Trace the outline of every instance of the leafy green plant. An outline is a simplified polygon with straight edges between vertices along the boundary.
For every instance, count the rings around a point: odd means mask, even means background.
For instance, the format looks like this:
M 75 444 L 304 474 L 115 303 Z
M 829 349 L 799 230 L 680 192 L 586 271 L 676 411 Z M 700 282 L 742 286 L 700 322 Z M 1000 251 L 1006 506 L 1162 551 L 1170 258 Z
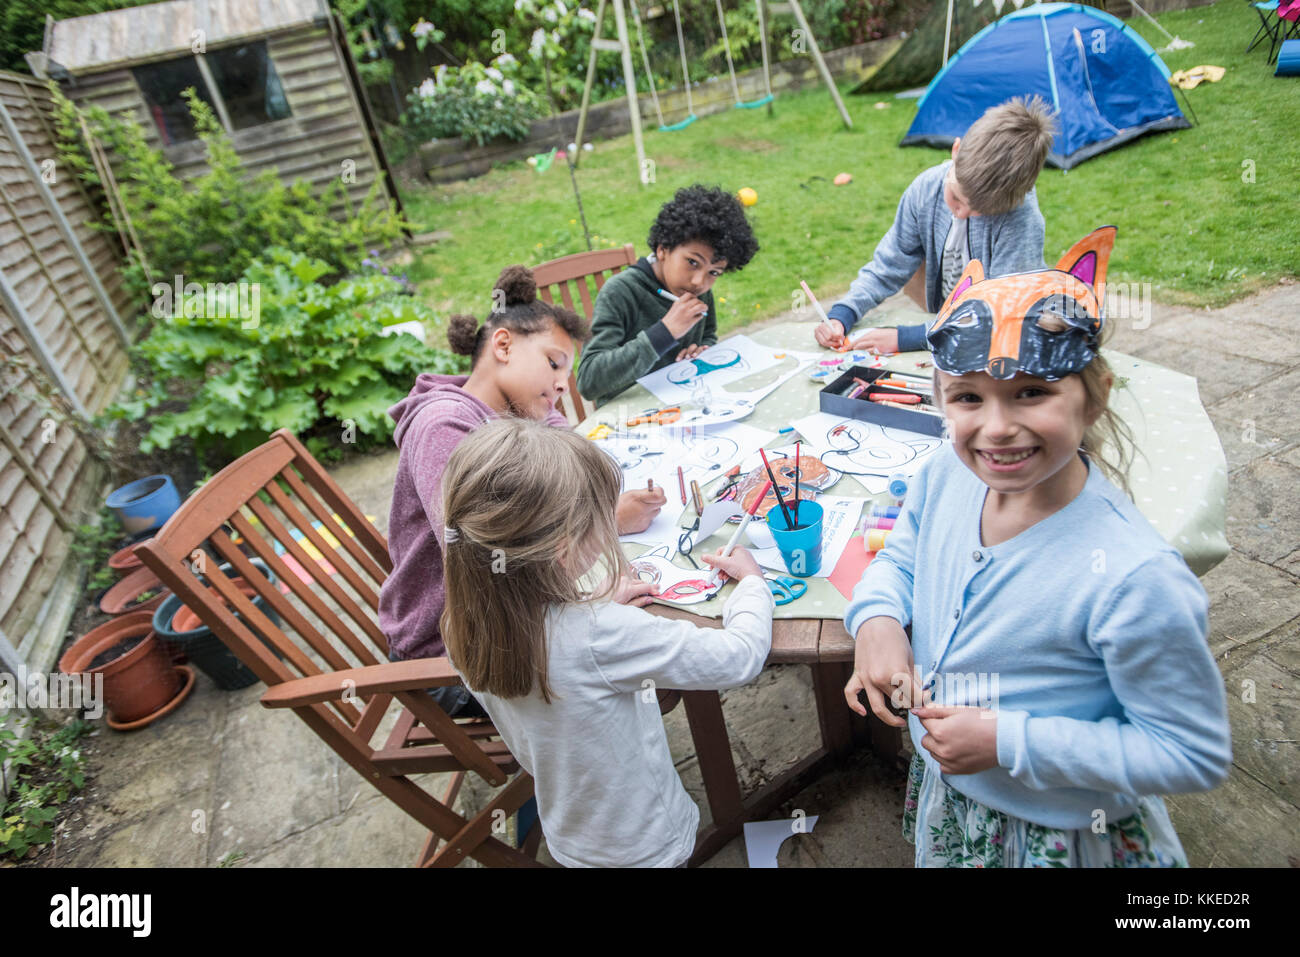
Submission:
M 116 573 L 107 566 L 107 560 L 116 549 L 118 542 L 123 538 L 123 530 L 116 513 L 104 506 L 100 513 L 99 525 L 82 524 L 77 527 L 69 550 L 74 558 L 89 568 L 87 591 L 93 594 L 113 584 L 117 578 Z
M 470 62 L 459 68 L 438 66 L 433 77 L 426 80 L 408 96 L 409 107 L 402 119 L 415 137 L 422 139 L 457 137 L 475 141 L 479 145 L 498 138 L 521 140 L 528 135 L 531 121 L 540 115 L 538 98 L 514 79 L 518 74 L 518 62 L 507 52 L 498 57 L 487 67 L 478 62 Z
M 117 183 L 122 202 L 142 246 L 146 263 L 135 255 L 123 272 L 134 291 L 143 296 L 153 285 L 149 277 L 167 283 L 180 274 L 188 282 L 226 282 L 238 275 L 269 246 L 285 245 L 324 261 L 340 274 L 356 267 L 368 244 L 389 243 L 400 238 L 405 224 L 376 182 L 359 208 L 354 208 L 338 178 L 318 195 L 305 179 L 286 186 L 270 168 L 250 177 L 213 110 L 190 90 L 184 92 L 206 155 L 206 171 L 188 182 L 179 178 L 162 152 L 150 146 L 141 127 L 126 115 L 116 120 L 100 107 L 90 107 L 84 115 L 92 135 L 106 146 L 118 165 Z M 61 159 L 89 184 L 101 185 L 97 172 L 84 149 L 76 106 L 50 85 L 56 105 Z M 330 210 L 339 203 L 351 213 L 340 220 Z M 99 227 L 116 232 L 111 215 Z
M 218 868 L 230 868 L 242 862 L 247 857 L 244 851 L 231 851 L 224 855 L 219 861 L 217 865 Z
M 88 722 L 76 719 L 49 733 L 36 733 L 29 737 L 22 737 L 7 728 L 0 728 L 0 767 L 7 762 L 14 777 L 13 788 L 0 816 L 0 856 L 10 855 L 18 860 L 25 856 L 31 847 L 47 844 L 53 839 L 53 826 L 62 804 L 84 786 L 84 758 L 76 743 L 93 728 Z
M 192 439 L 201 459 L 215 451 L 232 458 L 265 440 L 267 433 L 282 427 L 339 444 L 387 438 L 393 428 L 385 410 L 404 395 L 418 372 L 460 372 L 465 359 L 427 347 L 411 334 L 381 335 L 384 325 L 431 318 L 428 309 L 401 293 L 397 281 L 374 273 L 325 286 L 318 281 L 332 272 L 328 262 L 276 247 L 246 268 L 239 280 L 258 290 L 259 312 L 253 319 L 241 318 L 238 308 L 189 310 L 157 319 L 150 335 L 135 350 L 151 383 L 143 394 L 113 409 L 123 418 L 147 417 L 150 425 L 141 442 L 141 452 L 168 447 L 182 435 Z

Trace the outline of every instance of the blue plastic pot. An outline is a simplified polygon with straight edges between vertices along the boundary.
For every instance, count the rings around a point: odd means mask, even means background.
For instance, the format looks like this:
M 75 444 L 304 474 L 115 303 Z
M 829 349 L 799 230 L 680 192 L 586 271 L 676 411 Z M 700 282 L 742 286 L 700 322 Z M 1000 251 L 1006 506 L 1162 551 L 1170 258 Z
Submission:
M 129 483 L 113 491 L 106 499 L 106 505 L 116 513 L 125 531 L 131 534 L 160 528 L 174 512 L 179 509 L 181 502 L 179 494 L 169 475 L 153 475 Z

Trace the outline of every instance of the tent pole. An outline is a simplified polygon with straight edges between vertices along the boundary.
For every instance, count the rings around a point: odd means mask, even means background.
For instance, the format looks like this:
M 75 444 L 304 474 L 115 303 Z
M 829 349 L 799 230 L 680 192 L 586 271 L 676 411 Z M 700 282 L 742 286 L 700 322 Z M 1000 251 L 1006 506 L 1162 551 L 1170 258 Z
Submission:
M 953 11 L 955 0 L 948 0 L 947 13 L 945 29 L 942 64 L 946 67 L 949 57 L 951 31 L 953 15 Z

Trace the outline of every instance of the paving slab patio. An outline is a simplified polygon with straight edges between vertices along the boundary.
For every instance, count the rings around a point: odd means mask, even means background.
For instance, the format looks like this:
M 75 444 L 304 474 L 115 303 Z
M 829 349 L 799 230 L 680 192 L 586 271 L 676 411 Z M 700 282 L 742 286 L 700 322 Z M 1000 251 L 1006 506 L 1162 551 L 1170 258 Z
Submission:
M 1296 394 L 1300 386 L 1300 339 L 1289 332 L 1300 309 L 1300 284 L 1286 283 L 1217 311 L 1153 305 L 1150 316 L 1115 323 L 1112 348 L 1194 375 L 1230 466 L 1226 532 L 1233 551 L 1202 580 L 1210 596 L 1210 643 L 1228 690 L 1235 762 L 1228 783 L 1211 793 L 1170 797 L 1171 816 L 1194 866 L 1300 866 L 1300 693 L 1300 432 Z M 193 695 L 176 713 L 142 731 L 119 735 L 102 726 L 91 743 L 91 783 L 60 828 L 57 854 L 41 856 L 42 864 L 96 866 L 407 866 L 425 838 L 419 826 L 360 778 L 290 713 L 265 711 L 257 702 L 263 686 L 225 693 L 201 674 Z M 821 815 L 815 830 L 789 839 L 780 852 L 780 866 L 909 866 L 913 850 L 900 836 L 903 772 L 900 756 L 861 753 L 798 794 L 780 813 Z M 752 685 L 725 693 L 724 708 L 742 786 L 747 790 L 764 784 L 817 742 L 817 718 L 806 668 L 771 667 Z M 386 530 L 396 453 L 362 456 L 332 470 L 333 477 Z M 689 792 L 709 815 L 682 707 L 665 718 L 671 752 Z M 472 812 L 490 800 L 491 790 L 470 776 L 458 799 L 459 811 Z M 882 317 L 910 323 L 922 318 L 911 303 L 897 296 L 881 307 Z M 707 866 L 746 866 L 743 838 L 728 844 Z

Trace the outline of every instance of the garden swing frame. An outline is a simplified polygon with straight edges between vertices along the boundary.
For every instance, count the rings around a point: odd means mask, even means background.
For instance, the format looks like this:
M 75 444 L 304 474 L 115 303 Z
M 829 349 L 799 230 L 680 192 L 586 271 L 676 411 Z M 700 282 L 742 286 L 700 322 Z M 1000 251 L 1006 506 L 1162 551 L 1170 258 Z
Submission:
M 602 51 L 618 52 L 621 56 L 628 107 L 640 184 L 647 185 L 653 181 L 653 163 L 646 158 L 640 110 L 624 0 L 599 0 L 595 19 L 582 100 L 574 143 L 573 166 L 577 166 L 581 153 L 594 80 L 597 54 Z M 734 108 L 752 109 L 767 105 L 769 116 L 773 114 L 770 59 L 767 39 L 767 26 L 771 12 L 792 13 L 808 45 L 808 50 L 846 128 L 852 129 L 852 121 L 798 0 L 777 3 L 755 0 L 758 14 L 766 95 L 750 103 L 741 100 L 720 0 L 715 0 L 735 99 Z M 678 1 L 673 4 L 688 116 L 676 124 L 665 124 L 658 94 L 645 45 L 640 15 L 635 0 L 630 0 L 644 69 L 649 81 L 651 96 L 659 121 L 659 131 L 672 132 L 686 128 L 699 118 L 694 111 Z M 613 7 L 617 39 L 607 39 L 601 36 L 607 4 Z

